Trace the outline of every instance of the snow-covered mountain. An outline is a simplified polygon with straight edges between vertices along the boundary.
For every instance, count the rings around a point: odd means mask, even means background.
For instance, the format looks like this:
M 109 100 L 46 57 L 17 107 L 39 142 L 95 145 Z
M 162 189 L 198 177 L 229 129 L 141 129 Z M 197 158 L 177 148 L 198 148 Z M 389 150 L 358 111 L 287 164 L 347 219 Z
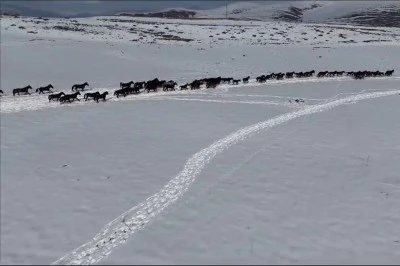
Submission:
M 325 23 L 330 22 L 354 24 L 360 24 L 372 26 L 388 26 L 395 27 L 400 26 L 400 2 L 396 1 L 284 1 L 280 3 L 258 2 L 240 2 L 229 4 L 226 6 L 210 10 L 198 11 L 196 17 L 226 17 L 240 19 L 273 20 L 280 20 L 296 22 L 312 22 Z

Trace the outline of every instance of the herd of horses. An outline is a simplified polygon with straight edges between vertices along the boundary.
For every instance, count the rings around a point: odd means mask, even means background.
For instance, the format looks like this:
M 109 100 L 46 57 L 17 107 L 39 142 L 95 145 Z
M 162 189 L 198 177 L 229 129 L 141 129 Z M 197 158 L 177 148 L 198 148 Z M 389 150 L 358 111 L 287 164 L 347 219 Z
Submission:
M 363 79 L 367 77 L 375 77 L 392 76 L 394 69 L 385 72 L 377 71 L 323 71 L 319 72 L 315 75 L 315 70 L 303 72 L 299 72 L 273 73 L 256 77 L 256 82 L 264 83 L 268 80 L 279 80 L 297 78 L 304 78 L 316 76 L 317 78 L 330 77 L 340 77 L 345 75 L 353 77 L 355 79 Z M 121 96 L 125 97 L 131 94 L 139 94 L 146 91 L 148 93 L 152 91 L 156 93 L 160 87 L 165 91 L 175 91 L 175 87 L 178 86 L 177 82 L 171 80 L 167 81 L 156 78 L 152 80 L 137 82 L 131 81 L 126 83 L 120 82 L 120 89 L 115 90 L 114 94 L 117 98 Z M 82 84 L 76 84 L 72 86 L 73 94 L 67 94 L 63 92 L 53 93 L 54 87 L 50 84 L 46 86 L 37 88 L 36 91 L 38 94 L 51 93 L 48 97 L 49 102 L 54 101 L 58 101 L 61 103 L 70 103 L 81 100 L 77 97 L 85 90 L 86 85 L 89 87 L 88 81 Z M 245 83 L 249 82 L 250 76 L 240 79 L 218 77 L 210 78 L 197 79 L 191 82 L 179 86 L 180 90 L 187 90 L 189 89 L 194 90 L 199 89 L 203 84 L 207 88 L 215 88 L 221 84 L 226 84 L 238 85 L 240 82 Z M 108 95 L 108 91 L 101 93 L 97 91 L 92 93 L 84 93 L 84 101 L 94 100 L 93 101 L 99 102 L 99 100 L 106 101 L 106 96 Z M 29 90 L 34 89 L 29 85 L 25 87 L 13 89 L 13 96 L 22 94 L 31 95 Z M 4 91 L 0 90 L 0 95 L 2 95 Z

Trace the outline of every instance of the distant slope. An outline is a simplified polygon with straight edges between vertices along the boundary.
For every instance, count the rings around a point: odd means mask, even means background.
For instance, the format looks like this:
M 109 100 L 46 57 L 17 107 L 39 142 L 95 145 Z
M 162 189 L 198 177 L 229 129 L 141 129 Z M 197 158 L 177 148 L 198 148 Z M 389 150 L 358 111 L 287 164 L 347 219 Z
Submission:
M 32 17 L 42 17 L 57 18 L 72 17 L 76 18 L 83 17 L 90 17 L 98 15 L 109 15 L 114 12 L 105 12 L 100 14 L 96 13 L 87 12 L 83 12 L 75 14 L 69 14 L 69 15 L 45 10 L 27 7 L 22 6 L 13 4 L 0 2 L 0 13 L 3 14 L 13 14 L 21 16 Z
M 200 11 L 196 12 L 196 17 L 226 17 L 232 18 L 266 20 L 296 22 L 325 23 L 332 22 L 336 23 L 353 24 L 372 26 L 377 26 L 400 27 L 400 1 L 285 1 L 280 3 L 256 2 L 239 2 L 230 4 L 226 7 L 222 7 L 210 10 Z
M 0 6 L 0 13 L 3 14 L 11 13 L 12 14 L 16 14 L 22 16 L 43 17 L 62 17 L 61 15 L 56 13 L 39 9 L 36 9 L 25 7 L 20 6 L 7 3 L 1 3 Z

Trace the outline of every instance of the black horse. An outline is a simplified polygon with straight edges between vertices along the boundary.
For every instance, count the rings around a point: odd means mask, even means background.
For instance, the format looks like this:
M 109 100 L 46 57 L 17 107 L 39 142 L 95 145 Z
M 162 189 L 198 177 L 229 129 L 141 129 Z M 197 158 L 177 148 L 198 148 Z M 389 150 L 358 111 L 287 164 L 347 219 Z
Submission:
M 114 92 L 114 96 L 118 97 L 117 98 L 121 95 L 125 97 L 129 94 L 129 92 L 127 88 L 125 88 L 123 89 L 115 90 Z
M 135 84 L 133 83 L 135 82 L 131 81 L 126 83 L 120 82 L 120 88 L 124 89 L 125 88 L 130 88 L 132 84 Z
M 172 81 L 170 81 L 163 84 L 163 91 L 175 90 L 175 85 L 176 87 L 177 83 Z
M 139 90 L 144 88 L 144 85 L 147 83 L 144 81 L 140 82 L 136 82 L 134 85 L 134 88 L 136 89 L 140 89 Z
M 243 78 L 242 81 L 244 83 L 248 83 L 250 78 L 250 76 Z
M 275 75 L 277 80 L 283 80 L 285 75 L 284 73 L 279 73 Z
M 72 94 L 66 94 L 60 97 L 60 103 L 64 103 L 68 101 L 70 104 L 71 102 L 72 99 L 72 102 L 76 100 L 79 101 L 81 100 L 76 97 L 79 95 L 81 95 L 79 91 L 78 91 Z
M 296 72 L 286 72 L 285 77 L 288 78 L 293 78 L 293 77 L 295 73 Z
M 146 89 L 148 93 L 151 91 L 157 92 L 159 81 L 157 80 L 151 80 L 153 81 L 148 81 L 145 85 L 145 91 Z
M 76 84 L 72 86 L 72 91 L 77 91 L 79 90 L 84 91 L 84 89 L 87 85 L 88 86 L 90 85 L 86 82 L 82 84 Z
M 185 85 L 181 85 L 180 88 L 182 90 L 188 90 L 188 85 L 190 84 L 186 83 Z
M 61 93 L 53 94 L 52 94 L 48 96 L 49 102 L 52 100 L 54 100 L 59 101 L 61 96 L 65 95 L 65 93 L 63 92 L 59 92 Z
M 239 79 L 233 79 L 232 82 L 233 85 L 238 85 L 241 80 Z
M 0 89 L 0 93 L 3 94 L 5 93 Z
M 36 92 L 39 92 L 39 94 L 46 92 L 53 93 L 53 90 L 52 92 L 51 88 L 55 88 L 50 84 L 44 87 L 40 87 L 36 89 Z
M 32 95 L 28 92 L 30 91 L 28 90 L 33 88 L 29 85 L 23 88 L 19 88 L 13 89 L 13 96 L 17 95 L 16 94 L 20 95 L 20 93 L 24 93 L 25 95 L 27 94 Z
M 95 96 L 94 99 L 98 104 L 99 100 L 99 99 L 103 99 L 101 100 L 106 101 L 106 95 L 108 95 L 108 91 L 106 91 L 101 94 Z
M 191 83 L 190 84 L 191 90 L 200 89 L 201 83 L 200 81 L 196 80 L 195 80 Z
M 260 83 L 263 83 L 267 81 L 265 80 L 267 80 L 265 75 L 261 75 L 261 76 L 256 77 L 256 81 Z
M 84 96 L 85 101 L 91 100 L 89 99 L 92 98 L 93 100 L 97 97 L 96 96 L 100 95 L 99 91 L 92 93 L 85 93 Z
M 389 70 L 384 73 L 385 76 L 392 76 L 393 72 L 394 74 L 394 68 L 393 70 Z

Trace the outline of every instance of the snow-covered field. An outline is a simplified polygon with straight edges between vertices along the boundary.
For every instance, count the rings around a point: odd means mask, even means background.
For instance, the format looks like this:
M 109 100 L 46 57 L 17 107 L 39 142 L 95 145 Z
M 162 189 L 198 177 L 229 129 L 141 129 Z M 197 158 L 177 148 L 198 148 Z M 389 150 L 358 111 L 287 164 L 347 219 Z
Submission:
M 381 35 L 368 29 L 281 23 L 251 22 L 247 33 L 243 33 L 243 40 L 210 42 L 210 32 L 233 30 L 250 22 L 143 19 L 134 20 L 176 28 L 182 38 L 194 38 L 190 42 L 158 40 L 153 43 L 151 32 L 135 43 L 126 28 L 156 29 L 154 24 L 100 21 L 96 19 L 121 19 L 121 17 L 76 19 L 83 28 L 97 33 L 68 32 L 45 28 L 33 18 L 1 18 L 1 89 L 6 93 L 1 99 L 1 264 L 8 264 L 81 264 L 96 263 L 119 264 L 300 263 L 378 263 L 397 264 L 400 258 L 399 206 L 400 202 L 400 121 L 399 30 L 390 28 L 377 29 Z M 180 85 L 198 78 L 219 76 L 241 78 L 251 75 L 250 84 L 221 85 L 215 89 L 146 93 L 117 99 L 111 95 L 121 81 L 143 81 L 155 78 L 176 80 Z M 64 105 L 48 102 L 47 95 L 12 96 L 11 89 L 32 85 L 33 89 L 52 83 L 56 91 L 70 92 L 72 84 L 89 82 L 91 90 L 110 91 L 110 99 L 105 103 L 83 102 Z M 395 70 L 394 76 L 356 80 L 346 77 L 297 79 L 256 83 L 254 77 L 271 72 L 313 70 Z M 285 44 L 254 44 L 250 35 L 264 30 L 280 32 L 289 29 L 292 42 Z M 334 39 L 316 35 L 314 28 L 331 27 Z M 52 19 L 45 23 L 66 26 L 71 21 Z M 302 39 L 302 31 L 316 38 L 314 43 Z M 358 44 L 342 43 L 341 32 Z M 386 38 L 386 42 L 362 42 L 371 38 Z M 89 25 L 111 24 L 118 30 Z M 288 103 L 295 98 L 303 98 L 305 103 Z

